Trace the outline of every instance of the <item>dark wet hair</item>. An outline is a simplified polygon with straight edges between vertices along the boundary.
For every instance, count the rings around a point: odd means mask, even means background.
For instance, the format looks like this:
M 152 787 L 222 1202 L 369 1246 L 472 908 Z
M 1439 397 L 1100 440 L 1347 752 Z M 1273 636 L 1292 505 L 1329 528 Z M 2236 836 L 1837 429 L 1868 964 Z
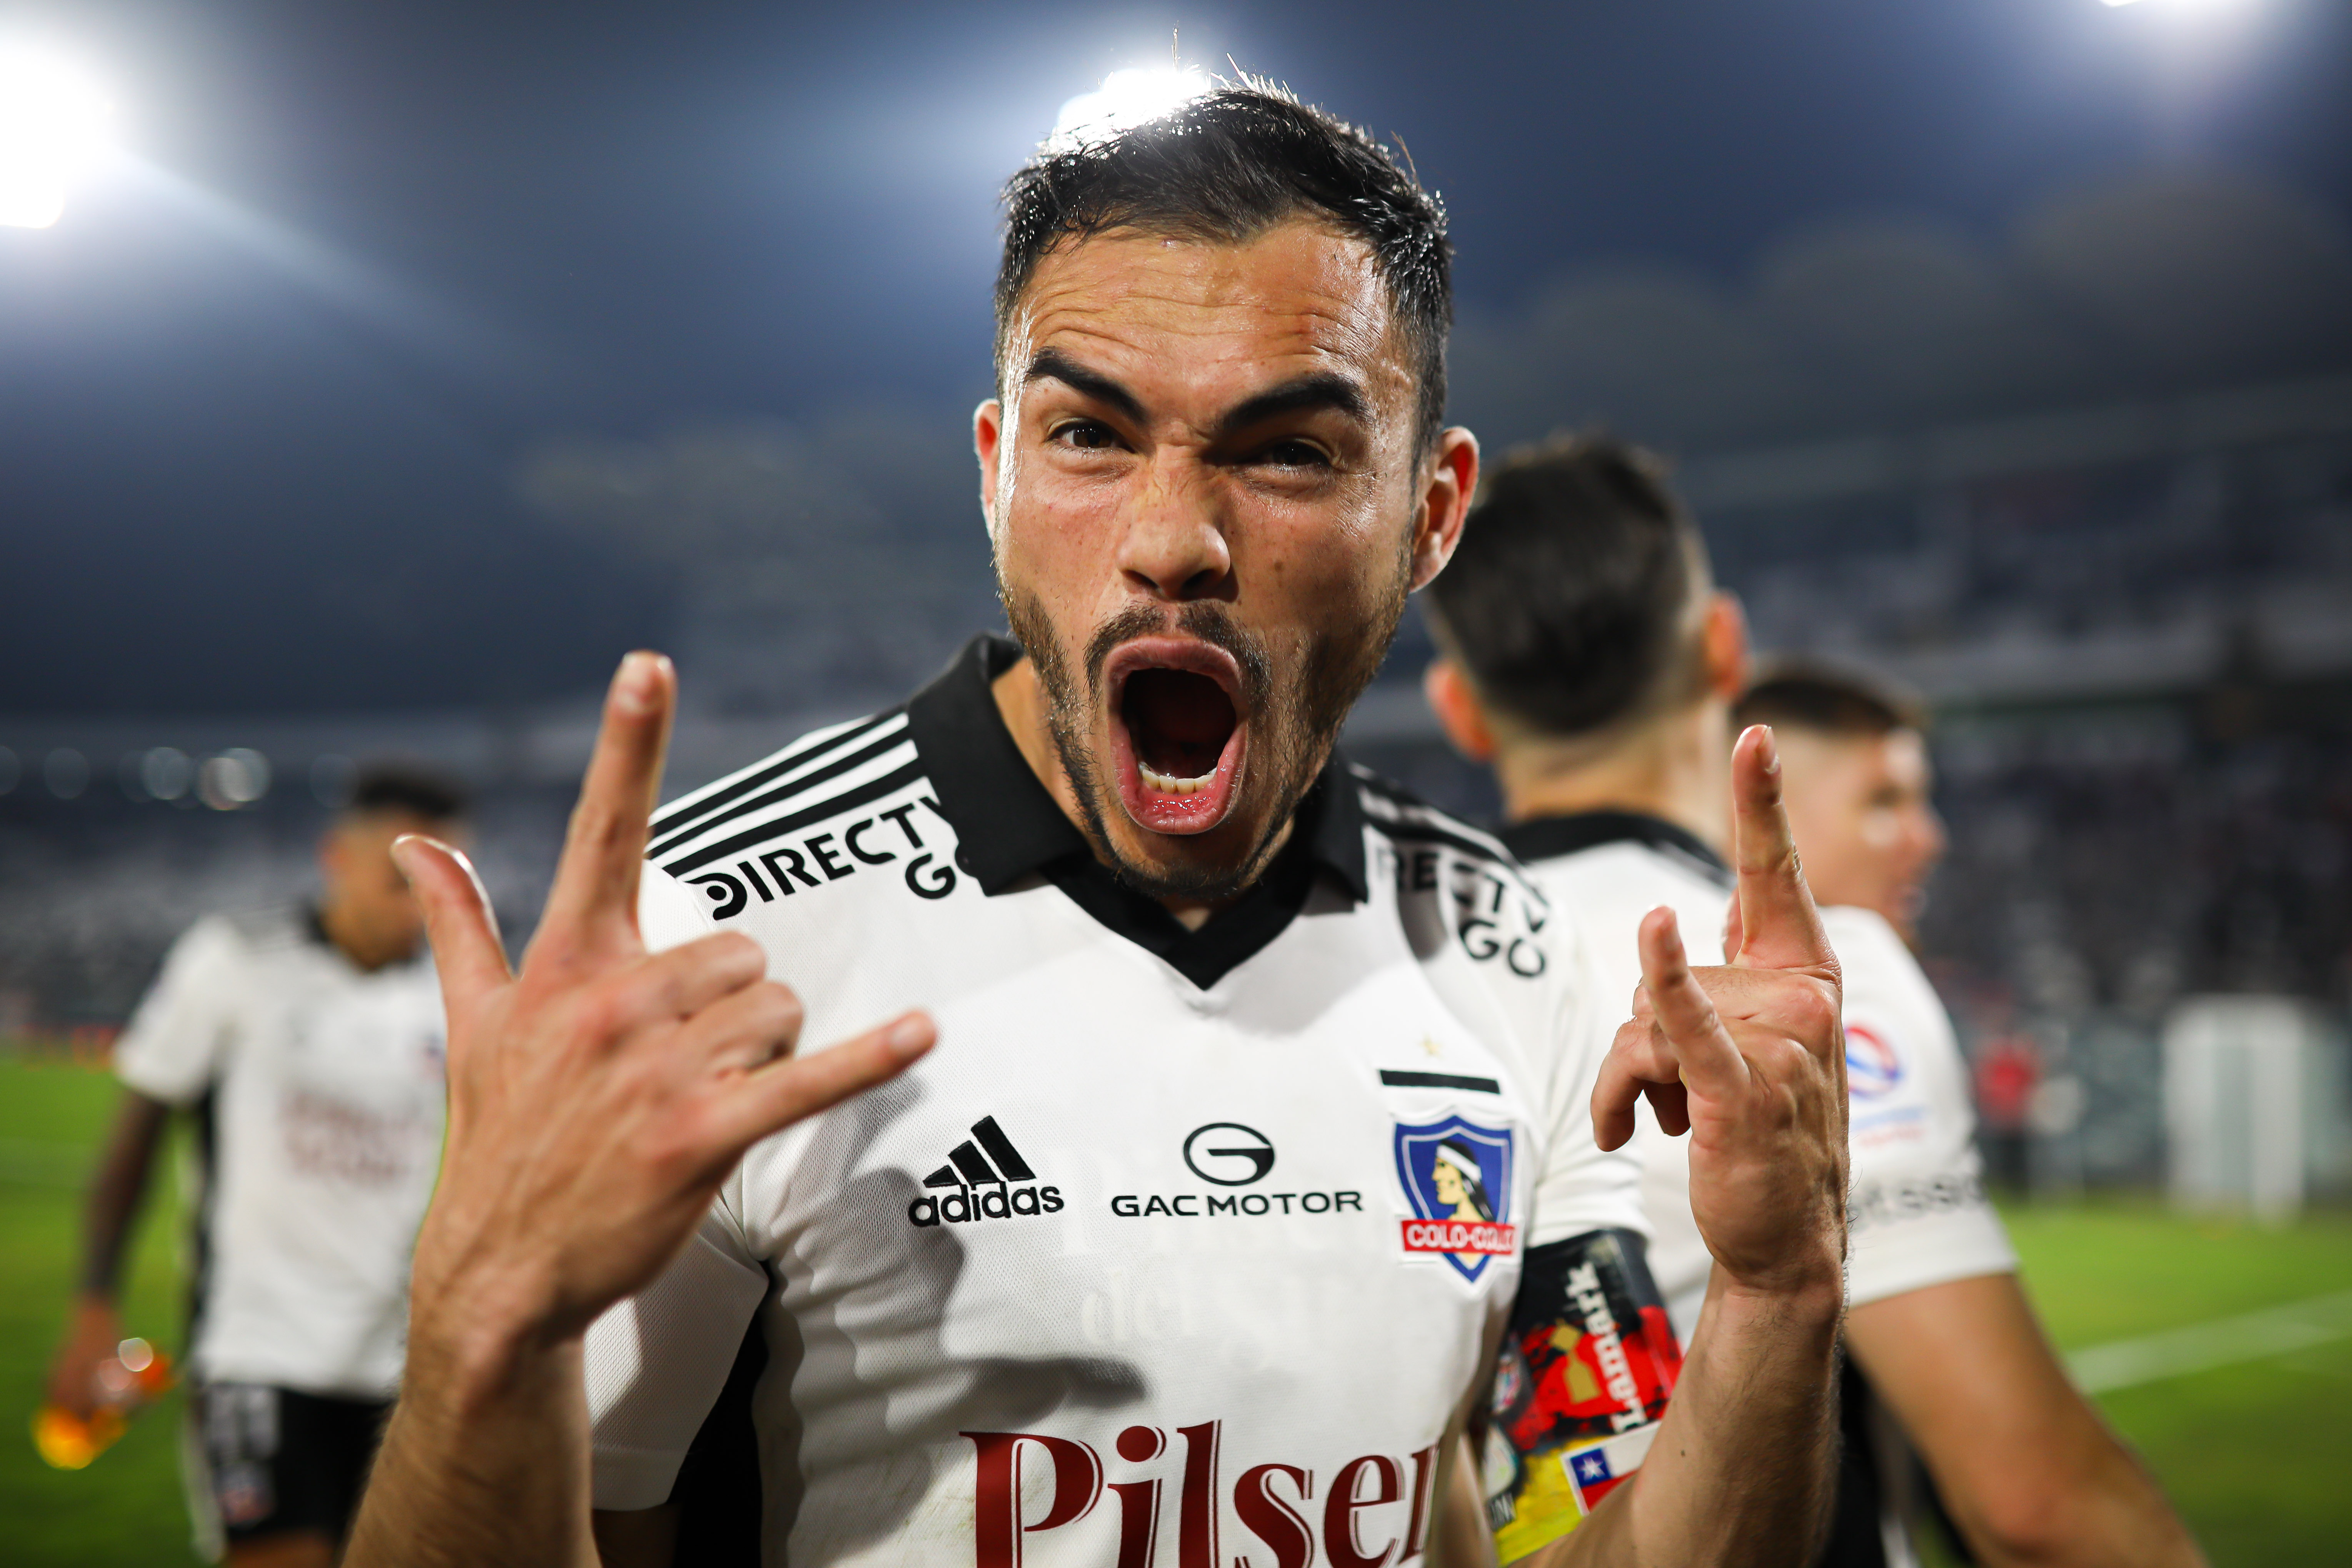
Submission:
M 1734 721 L 1740 727 L 1759 723 L 1795 728 L 1834 736 L 1873 738 L 1903 729 L 1925 730 L 1930 715 L 1922 699 L 1889 680 L 1844 667 L 1810 661 L 1788 660 L 1769 666 L 1734 707 Z
M 1451 249 L 1442 202 L 1369 134 L 1266 82 L 1245 78 L 1216 88 L 1157 118 L 1085 143 L 1049 142 L 1006 184 L 1006 234 L 995 292 L 997 375 L 1003 388 L 1006 341 L 1019 300 L 1039 262 L 1061 242 L 1127 227 L 1237 244 L 1292 218 L 1309 216 L 1368 245 L 1418 369 L 1417 440 L 1422 452 L 1433 447 L 1445 404 L 1445 342 L 1452 320 Z
M 1580 433 L 1513 454 L 1485 480 L 1454 557 L 1428 589 L 1427 605 L 1442 646 L 1462 664 L 1485 702 L 1547 735 L 1571 737 L 1603 729 L 1671 692 L 1691 665 L 1685 622 L 1692 595 L 1706 580 L 1706 558 L 1696 528 L 1666 483 L 1664 464 L 1650 453 L 1606 433 Z
M 380 760 L 362 764 L 353 775 L 343 814 L 398 813 L 437 823 L 455 821 L 467 816 L 471 794 L 462 781 L 444 770 L 407 760 Z

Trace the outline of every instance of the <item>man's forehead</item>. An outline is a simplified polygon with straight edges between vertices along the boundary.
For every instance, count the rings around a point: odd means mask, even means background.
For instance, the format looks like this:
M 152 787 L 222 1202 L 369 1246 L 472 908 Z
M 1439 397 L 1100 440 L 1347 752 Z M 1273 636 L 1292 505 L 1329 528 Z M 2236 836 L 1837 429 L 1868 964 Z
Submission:
M 1263 366 L 1270 374 L 1350 368 L 1375 394 L 1411 383 L 1384 285 L 1368 245 L 1321 225 L 1297 219 L 1238 242 L 1124 228 L 1064 244 L 1042 259 L 1021 300 L 1007 342 L 1008 373 L 1016 375 L 1037 354 L 1052 350 L 1087 362 L 1123 362 L 1223 377 Z

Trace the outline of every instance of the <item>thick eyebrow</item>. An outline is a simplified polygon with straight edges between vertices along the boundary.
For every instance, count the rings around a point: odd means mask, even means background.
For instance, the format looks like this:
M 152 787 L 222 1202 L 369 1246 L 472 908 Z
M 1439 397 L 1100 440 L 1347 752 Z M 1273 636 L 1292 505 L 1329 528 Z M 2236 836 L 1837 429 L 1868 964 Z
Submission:
M 1371 413 L 1362 390 L 1353 380 L 1332 372 L 1303 375 L 1251 397 L 1226 413 L 1218 422 L 1219 436 L 1228 436 L 1284 415 L 1320 409 L 1332 409 L 1358 422 L 1369 423 Z M 1024 380 L 1050 378 L 1109 406 L 1138 425 L 1147 422 L 1147 414 L 1136 395 L 1114 378 L 1082 365 L 1055 349 L 1037 353 L 1027 367 Z
M 1139 398 L 1129 389 L 1111 377 L 1081 365 L 1058 351 L 1047 349 L 1034 356 L 1024 375 L 1024 381 L 1050 378 L 1113 408 L 1138 425 L 1147 423 L 1147 415 Z
M 1219 422 L 1219 435 L 1227 437 L 1279 416 L 1330 408 L 1359 423 L 1370 423 L 1370 411 L 1361 388 L 1352 380 L 1334 373 L 1319 373 L 1298 377 L 1250 398 L 1226 413 Z

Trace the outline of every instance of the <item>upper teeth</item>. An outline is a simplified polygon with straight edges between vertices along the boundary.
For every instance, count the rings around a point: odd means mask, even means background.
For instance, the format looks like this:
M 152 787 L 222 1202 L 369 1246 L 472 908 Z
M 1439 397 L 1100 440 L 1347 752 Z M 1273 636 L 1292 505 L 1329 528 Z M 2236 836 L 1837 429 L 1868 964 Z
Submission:
M 1181 778 L 1164 774 L 1139 763 L 1139 767 L 1142 780 L 1149 788 L 1161 793 L 1182 795 L 1193 794 L 1207 786 L 1215 777 L 1214 770 L 1197 777 Z

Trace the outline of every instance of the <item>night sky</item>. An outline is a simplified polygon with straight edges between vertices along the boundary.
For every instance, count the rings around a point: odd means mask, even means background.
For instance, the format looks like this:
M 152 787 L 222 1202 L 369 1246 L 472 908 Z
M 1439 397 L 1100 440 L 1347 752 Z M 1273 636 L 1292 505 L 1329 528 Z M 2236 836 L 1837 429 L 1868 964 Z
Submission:
M 1262 73 L 1406 146 L 1453 211 L 1465 319 L 1506 319 L 1561 275 L 1623 258 L 1735 281 L 1790 232 L 1867 215 L 1916 216 L 1990 237 L 2057 190 L 2152 169 L 2228 168 L 2340 214 L 2352 205 L 2352 13 L 2327 0 L 1977 0 L 1935 7 L 1864 0 L 1570 0 L 1532 6 L 1349 4 L 1233 6 L 362 4 L 355 0 L 79 0 L 0 7 L 0 36 L 32 24 L 100 70 L 121 101 L 130 153 L 47 230 L 0 232 L 0 713 L 301 712 L 536 700 L 594 682 L 623 647 L 668 637 L 677 606 L 668 580 L 616 542 L 537 513 L 518 490 L 518 464 L 551 438 L 645 439 L 697 422 L 772 420 L 812 428 L 856 410 L 855 461 L 919 468 L 962 447 L 971 403 L 984 394 L 996 187 L 1073 96 L 1117 67 L 1165 61 L 1172 26 L 1188 62 Z M 975 532 L 968 500 L 921 525 Z

